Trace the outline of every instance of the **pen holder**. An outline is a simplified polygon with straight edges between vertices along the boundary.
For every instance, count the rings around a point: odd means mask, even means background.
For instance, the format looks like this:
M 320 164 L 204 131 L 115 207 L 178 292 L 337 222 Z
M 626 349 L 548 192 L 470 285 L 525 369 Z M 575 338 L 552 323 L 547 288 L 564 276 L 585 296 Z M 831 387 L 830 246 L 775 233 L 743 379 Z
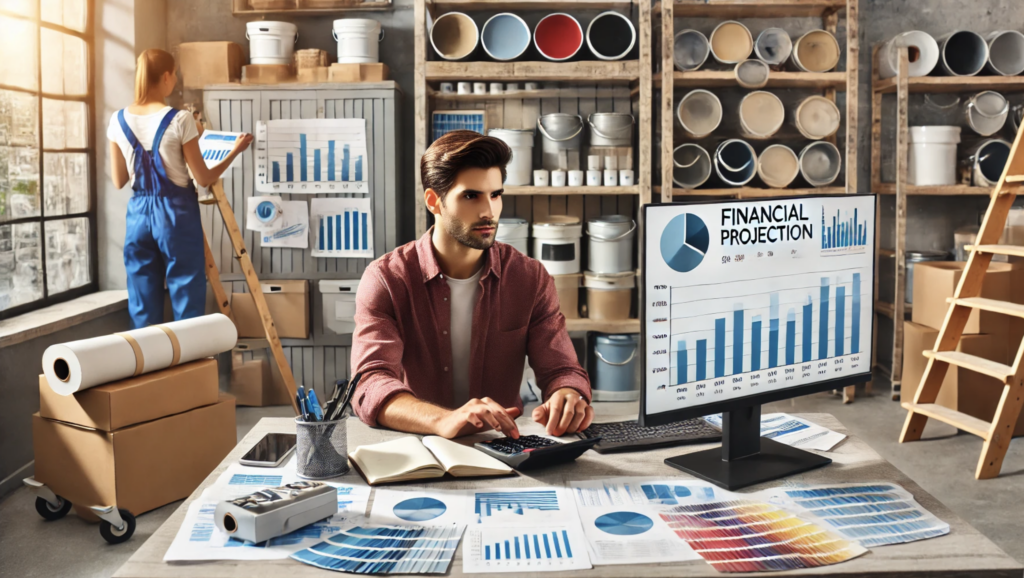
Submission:
M 346 474 L 349 470 L 347 455 L 347 427 L 346 418 L 323 422 L 306 422 L 296 417 L 296 467 L 298 477 L 306 479 L 326 479 Z

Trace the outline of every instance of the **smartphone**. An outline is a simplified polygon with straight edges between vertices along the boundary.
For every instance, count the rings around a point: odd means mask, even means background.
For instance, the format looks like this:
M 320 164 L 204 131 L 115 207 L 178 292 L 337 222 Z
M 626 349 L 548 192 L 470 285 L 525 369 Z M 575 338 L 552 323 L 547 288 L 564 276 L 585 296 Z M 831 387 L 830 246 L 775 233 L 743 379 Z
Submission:
M 276 433 L 268 433 L 247 452 L 240 459 L 241 465 L 263 467 L 278 467 L 290 456 L 296 445 L 296 434 Z

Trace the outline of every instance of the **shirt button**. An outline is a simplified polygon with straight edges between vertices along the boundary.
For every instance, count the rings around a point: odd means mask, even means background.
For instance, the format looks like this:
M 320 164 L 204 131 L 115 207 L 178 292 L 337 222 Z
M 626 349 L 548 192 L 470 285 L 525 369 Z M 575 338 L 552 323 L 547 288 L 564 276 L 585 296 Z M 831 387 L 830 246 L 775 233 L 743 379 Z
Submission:
M 448 366 L 444 367 L 444 371 L 446 372 L 448 371 L 448 367 L 446 367 Z
M 449 333 L 445 330 L 444 332 L 443 330 L 443 334 L 446 335 Z
M 444 297 L 443 300 L 446 301 L 447 301 L 447 297 Z

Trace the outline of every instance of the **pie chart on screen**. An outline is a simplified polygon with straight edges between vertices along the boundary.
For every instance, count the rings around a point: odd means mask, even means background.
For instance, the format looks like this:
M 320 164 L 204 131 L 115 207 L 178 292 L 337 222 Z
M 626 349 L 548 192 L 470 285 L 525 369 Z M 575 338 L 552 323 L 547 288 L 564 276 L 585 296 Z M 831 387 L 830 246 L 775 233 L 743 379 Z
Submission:
M 645 533 L 653 527 L 653 523 L 652 519 L 645 515 L 635 512 L 623 511 L 606 514 L 599 517 L 595 520 L 595 526 L 600 530 L 606 533 L 614 535 L 629 536 Z
M 662 257 L 667 265 L 674 270 L 683 273 L 692 271 L 701 263 L 709 247 L 709 233 L 705 224 L 699 216 L 687 213 L 675 216 L 668 224 L 662 234 L 660 245 Z
M 426 497 L 408 499 L 396 504 L 393 510 L 395 515 L 400 519 L 413 522 L 421 522 L 434 519 L 442 515 L 446 512 L 447 508 L 445 504 L 437 499 Z

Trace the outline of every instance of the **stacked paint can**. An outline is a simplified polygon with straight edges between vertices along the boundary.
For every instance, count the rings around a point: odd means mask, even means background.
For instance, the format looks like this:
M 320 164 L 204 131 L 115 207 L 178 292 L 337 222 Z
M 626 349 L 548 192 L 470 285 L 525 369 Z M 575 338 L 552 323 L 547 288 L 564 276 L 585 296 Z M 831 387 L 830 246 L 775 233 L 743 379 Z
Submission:
M 584 275 L 583 285 L 587 290 L 587 304 L 588 318 L 596 320 L 624 320 L 630 317 L 633 289 L 635 285 L 635 275 L 633 267 L 634 243 L 636 224 L 630 217 L 623 215 L 605 215 L 587 221 L 588 247 L 587 270 Z
M 563 215 L 552 215 L 533 224 L 533 257 L 539 260 L 553 277 L 558 295 L 561 313 L 568 319 L 579 319 L 579 290 L 581 277 L 580 246 L 583 225 L 578 217 Z
M 610 335 L 596 334 L 591 339 L 592 362 L 588 364 L 592 381 L 593 401 L 636 401 L 639 397 L 640 372 L 638 334 L 614 334 Z

